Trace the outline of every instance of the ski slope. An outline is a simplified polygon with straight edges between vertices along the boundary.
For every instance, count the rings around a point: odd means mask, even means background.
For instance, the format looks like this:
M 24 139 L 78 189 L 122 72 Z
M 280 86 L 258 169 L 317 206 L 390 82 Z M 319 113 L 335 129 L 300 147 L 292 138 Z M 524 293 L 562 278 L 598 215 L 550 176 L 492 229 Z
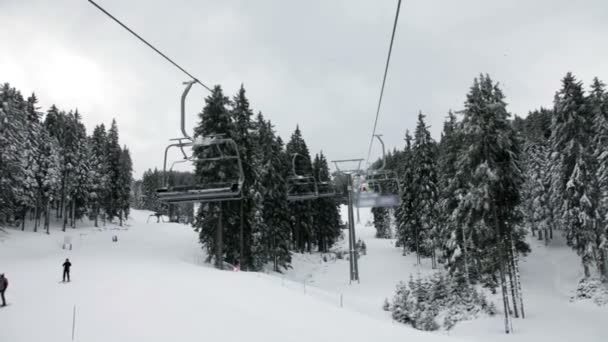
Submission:
M 218 271 L 203 262 L 205 257 L 191 228 L 181 224 L 146 222 L 149 212 L 133 211 L 133 217 L 124 229 L 109 224 L 104 228 L 81 227 L 64 233 L 56 229 L 50 235 L 7 229 L 0 231 L 0 272 L 5 272 L 10 282 L 7 293 L 8 307 L 0 309 L 0 341 L 37 341 L 54 342 L 71 340 L 73 311 L 76 306 L 75 341 L 146 341 L 343 341 L 489 341 L 570 341 L 583 338 L 590 342 L 606 340 L 605 325 L 608 309 L 589 302 L 569 303 L 569 296 L 580 276 L 579 260 L 558 237 L 549 248 L 532 240 L 533 254 L 522 262 L 521 269 L 527 318 L 513 320 L 514 336 L 503 335 L 501 316 L 460 323 L 450 332 L 425 333 L 391 321 L 389 313 L 381 310 L 383 299 L 392 297 L 396 283 L 418 273 L 431 273 L 430 265 L 425 259 L 419 268 L 413 255 L 402 256 L 401 250 L 394 247 L 392 240 L 373 239 L 374 229 L 363 225 L 369 218 L 369 211 L 362 211 L 362 224 L 357 226 L 357 236 L 366 242 L 368 253 L 359 260 L 361 284 L 348 284 L 348 261 L 338 260 L 323 262 L 319 254 L 294 254 L 293 270 L 281 274 Z M 61 264 L 67 256 L 72 262 L 72 283 L 61 284 Z M 73 251 L 61 250 L 65 235 L 72 237 Z M 118 243 L 112 243 L 112 235 L 118 235 Z
M 371 319 L 367 316 L 327 302 L 287 281 L 282 282 L 279 278 L 257 273 L 218 271 L 202 263 L 204 256 L 191 228 L 184 225 L 165 223 L 145 223 L 148 213 L 134 210 L 130 226 L 122 230 L 109 225 L 104 229 L 80 228 L 63 233 L 55 229 L 50 235 L 6 229 L 0 232 L 0 272 L 5 272 L 10 282 L 6 296 L 10 306 L 0 309 L 0 342 L 34 341 L 55 342 L 71 341 L 73 310 L 76 306 L 75 341 L 161 342 L 214 341 L 384 341 L 413 340 L 426 342 L 446 341 L 446 337 L 417 331 L 403 326 Z M 61 284 L 61 264 L 67 256 L 72 262 L 72 283 Z M 73 251 L 61 250 L 64 235 L 72 236 Z M 118 243 L 113 243 L 111 237 L 118 234 Z
M 583 274 L 579 259 L 566 243 L 558 231 L 549 246 L 545 246 L 543 242 L 529 239 L 533 251 L 528 257 L 520 259 L 520 266 L 526 315 L 526 319 L 512 319 L 513 335 L 504 335 L 504 317 L 501 311 L 496 317 L 483 318 L 459 323 L 449 332 L 440 332 L 436 334 L 448 334 L 452 337 L 460 337 L 465 340 L 494 341 L 512 341 L 515 336 L 518 342 L 527 341 L 533 342 L 544 341 L 573 341 L 583 338 L 585 342 L 604 341 L 608 340 L 606 325 L 608 321 L 608 307 L 599 307 L 590 301 L 570 302 L 570 298 Z M 357 225 L 357 239 L 361 238 L 367 244 L 367 255 L 361 257 L 359 262 L 360 284 L 349 285 L 348 261 L 323 262 L 318 255 L 294 255 L 294 269 L 287 273 L 288 278 L 298 281 L 304 280 L 322 289 L 343 294 L 344 307 L 366 314 L 375 319 L 390 321 L 390 314 L 380 309 L 385 298 L 391 300 L 398 282 L 408 280 L 410 276 L 425 275 L 433 272 L 429 260 L 422 259 L 422 266 L 417 266 L 415 255 L 411 254 L 404 257 L 401 250 L 394 247 L 394 240 L 374 239 L 375 231 L 374 227 L 366 227 L 365 223 L 373 220 L 370 211 L 361 209 L 361 223 Z M 499 310 L 502 306 L 502 298 L 498 295 L 491 297 Z

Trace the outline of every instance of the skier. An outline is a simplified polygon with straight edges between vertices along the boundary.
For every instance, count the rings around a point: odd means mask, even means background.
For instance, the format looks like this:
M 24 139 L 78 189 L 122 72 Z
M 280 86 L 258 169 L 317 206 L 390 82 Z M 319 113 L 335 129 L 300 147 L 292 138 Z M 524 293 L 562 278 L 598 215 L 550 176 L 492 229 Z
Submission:
M 4 274 L 0 274 L 0 296 L 2 300 L 2 305 L 0 306 L 4 307 L 6 306 L 5 293 L 5 292 L 8 287 L 8 281 Z
M 70 272 L 71 262 L 66 257 L 66 261 L 63 264 L 63 282 L 65 282 L 67 277 L 67 282 L 70 282 Z

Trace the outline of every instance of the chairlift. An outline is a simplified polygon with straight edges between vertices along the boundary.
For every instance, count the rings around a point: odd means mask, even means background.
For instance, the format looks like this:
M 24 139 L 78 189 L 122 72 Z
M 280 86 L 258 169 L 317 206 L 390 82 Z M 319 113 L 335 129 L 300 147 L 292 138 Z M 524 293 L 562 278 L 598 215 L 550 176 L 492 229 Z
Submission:
M 318 185 L 316 179 L 311 175 L 299 175 L 296 171 L 296 160 L 299 155 L 298 153 L 292 153 L 292 175 L 287 178 L 288 189 L 287 194 L 288 201 L 302 201 L 315 199 L 319 197 Z
M 357 187 L 357 200 L 356 202 L 358 207 L 394 207 L 399 204 L 402 192 L 401 186 L 398 175 L 395 171 L 386 169 L 386 161 L 385 146 L 380 134 L 376 134 L 375 136 L 379 141 L 382 147 L 382 165 L 376 169 L 368 169 L 366 173 L 360 177 L 359 182 L 360 186 Z
M 169 145 L 165 149 L 163 166 L 164 186 L 156 190 L 159 201 L 169 204 L 200 202 L 215 202 L 239 200 L 242 198 L 242 188 L 244 181 L 244 174 L 241 160 L 237 145 L 233 139 L 228 138 L 221 134 L 212 134 L 205 136 L 200 136 L 194 139 L 187 134 L 185 127 L 185 99 L 192 86 L 197 81 L 188 81 L 181 98 L 181 127 L 182 137 L 170 140 L 177 142 Z M 237 173 L 232 179 L 219 182 L 201 182 L 193 184 L 175 186 L 169 185 L 169 173 L 175 164 L 187 162 L 198 163 L 209 163 L 227 161 L 233 170 L 224 174 Z M 169 170 L 167 170 L 168 151 L 176 146 L 184 156 L 182 160 L 173 162 Z M 197 149 L 208 149 L 216 151 L 216 155 L 205 157 L 196 157 L 192 151 L 189 156 L 184 148 Z

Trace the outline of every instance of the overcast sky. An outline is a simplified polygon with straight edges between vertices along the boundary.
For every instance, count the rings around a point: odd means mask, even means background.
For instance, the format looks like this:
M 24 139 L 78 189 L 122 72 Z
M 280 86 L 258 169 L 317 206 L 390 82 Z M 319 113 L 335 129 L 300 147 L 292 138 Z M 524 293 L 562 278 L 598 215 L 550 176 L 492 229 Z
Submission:
M 273 121 L 279 133 L 286 141 L 298 123 L 313 155 L 321 149 L 330 159 L 366 157 L 397 0 L 258 0 L 222 1 L 198 0 L 97 0 L 99 4 L 129 25 L 208 85 L 220 84 L 231 97 L 243 82 L 252 107 Z M 439 139 L 442 123 L 449 109 L 460 110 L 474 77 L 483 71 L 501 83 L 511 112 L 524 117 L 529 110 L 542 106 L 549 106 L 564 74 L 571 70 L 587 85 L 595 75 L 608 82 L 608 3 L 604 0 L 573 1 L 561 0 L 457 0 L 404 0 L 402 6 L 378 129 L 384 136 L 388 147 L 402 147 L 405 129 L 414 130 L 418 111 L 425 113 L 435 139 Z M 118 121 L 121 143 L 128 145 L 132 153 L 136 178 L 146 169 L 161 166 L 163 149 L 169 139 L 179 136 L 179 99 L 187 77 L 113 22 L 85 0 L 0 0 L 0 82 L 8 82 L 25 93 L 36 92 L 45 111 L 53 102 L 63 109 L 79 108 L 89 133 L 98 122 L 109 125 L 113 117 Z M 188 126 L 193 126 L 208 94 L 202 87 L 195 85 L 188 100 Z M 376 145 L 372 156 L 379 156 L 381 150 Z

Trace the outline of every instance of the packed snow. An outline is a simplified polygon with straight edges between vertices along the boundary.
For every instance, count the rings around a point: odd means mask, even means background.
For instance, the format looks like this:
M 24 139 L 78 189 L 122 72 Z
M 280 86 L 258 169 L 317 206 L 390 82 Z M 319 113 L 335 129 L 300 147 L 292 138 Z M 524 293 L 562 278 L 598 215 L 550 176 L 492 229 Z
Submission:
M 432 333 L 422 332 L 392 321 L 389 313 L 381 309 L 384 299 L 392 299 L 398 281 L 434 272 L 426 260 L 418 267 L 413 255 L 404 256 L 393 240 L 375 239 L 373 227 L 364 224 L 371 220 L 369 211 L 361 211 L 361 224 L 357 224 L 357 235 L 367 244 L 367 254 L 359 258 L 360 283 L 349 284 L 348 261 L 318 254 L 294 254 L 293 268 L 283 274 L 218 271 L 204 263 L 205 256 L 191 227 L 173 223 L 146 223 L 149 212 L 135 210 L 124 228 L 111 224 L 101 228 L 83 227 L 64 233 L 55 228 L 49 235 L 5 228 L 0 231 L 0 272 L 6 273 L 10 283 L 6 296 L 9 306 L 0 309 L 0 341 L 70 341 L 75 308 L 75 341 L 264 341 L 479 341 L 516 339 L 520 341 L 570 341 L 583 338 L 587 341 L 602 341 L 603 324 L 608 317 L 608 308 L 599 306 L 591 301 L 570 301 L 582 272 L 577 257 L 558 237 L 548 246 L 531 239 L 533 253 L 522 261 L 521 269 L 527 318 L 513 320 L 514 335 L 504 335 L 501 315 L 459 323 L 453 330 Z M 66 257 L 72 261 L 72 283 L 61 283 L 61 265 Z M 67 235 L 71 238 L 73 250 L 65 250 L 61 248 Z M 115 234 L 118 242 L 111 241 Z

